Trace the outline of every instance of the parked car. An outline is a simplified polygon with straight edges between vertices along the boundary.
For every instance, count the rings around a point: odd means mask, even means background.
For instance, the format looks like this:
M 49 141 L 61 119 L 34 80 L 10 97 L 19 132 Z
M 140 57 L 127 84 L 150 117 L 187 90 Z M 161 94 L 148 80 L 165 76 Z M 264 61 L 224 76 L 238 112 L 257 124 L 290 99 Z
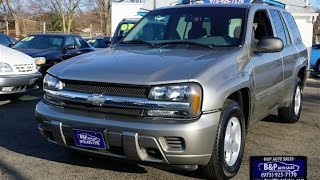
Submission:
M 111 44 L 111 37 L 98 37 L 94 38 L 88 38 L 86 39 L 85 37 L 85 39 L 92 47 L 100 49 L 101 48 L 106 48 L 110 46 Z
M 117 44 L 131 29 L 137 24 L 140 19 L 141 18 L 125 18 L 119 23 L 115 31 L 111 40 L 111 44 Z
M 198 167 L 202 169 L 207 179 L 227 179 L 236 175 L 240 167 L 244 151 L 246 133 L 250 125 L 277 110 L 281 122 L 293 123 L 298 121 L 301 113 L 302 93 L 306 81 L 307 59 L 307 49 L 303 43 L 297 26 L 292 15 L 283 8 L 255 3 L 238 5 L 223 4 L 182 5 L 158 9 L 150 12 L 127 34 L 119 44 L 103 53 L 91 53 L 62 63 L 50 69 L 44 79 L 44 99 L 36 105 L 36 115 L 38 127 L 44 138 L 56 144 L 69 148 L 90 153 L 137 161 L 175 165 L 187 165 L 182 167 L 194 170 Z
M 119 36 L 123 36 L 127 34 L 137 23 L 140 19 L 138 18 L 126 18 L 122 20 L 118 25 L 115 32 L 114 33 L 113 37 Z
M 74 57 L 86 53 L 90 52 L 94 50 L 89 44 L 78 35 L 64 34 L 37 34 L 28 36 L 15 44 L 12 48 L 20 51 L 25 53 L 29 55 L 35 59 L 38 66 L 38 70 L 44 75 L 48 69 L 54 65 L 72 57 Z
M 36 84 L 37 80 L 41 77 L 41 73 L 37 72 L 36 65 L 33 58 L 20 52 L 4 46 L 0 44 L 0 95 L 22 93 L 32 89 L 36 88 Z
M 11 46 L 17 42 L 17 40 L 10 36 L 0 33 L 0 45 L 7 46 L 7 47 Z
M 315 44 L 312 46 L 311 57 L 311 68 L 318 73 L 320 73 L 320 44 Z

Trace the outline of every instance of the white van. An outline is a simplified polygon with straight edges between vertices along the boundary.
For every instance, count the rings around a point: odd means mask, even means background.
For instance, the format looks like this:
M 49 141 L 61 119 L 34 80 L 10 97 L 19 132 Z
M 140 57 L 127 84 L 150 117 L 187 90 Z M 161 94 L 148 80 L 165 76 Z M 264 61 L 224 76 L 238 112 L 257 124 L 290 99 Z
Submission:
M 41 77 L 41 74 L 37 71 L 34 59 L 27 55 L 20 52 L 4 46 L 0 45 L 0 94 L 7 94 L 22 93 L 35 88 L 37 80 Z

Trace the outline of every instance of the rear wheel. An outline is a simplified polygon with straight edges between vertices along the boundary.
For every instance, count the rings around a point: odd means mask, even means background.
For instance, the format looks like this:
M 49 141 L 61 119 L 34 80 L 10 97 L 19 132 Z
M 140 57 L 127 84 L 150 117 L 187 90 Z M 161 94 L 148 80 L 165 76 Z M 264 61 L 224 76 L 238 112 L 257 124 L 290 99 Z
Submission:
M 223 179 L 227 179 L 231 178 L 236 175 L 239 170 L 241 163 L 243 155 L 244 150 L 245 134 L 245 120 L 243 112 L 241 108 L 237 102 L 231 100 L 227 100 L 222 110 L 221 114 L 219 127 L 211 159 L 207 165 L 202 167 L 204 174 L 206 179 L 216 179 L 218 180 Z
M 278 111 L 279 119 L 281 122 L 290 123 L 294 123 L 298 121 L 300 117 L 302 106 L 302 82 L 299 77 L 296 83 L 295 90 L 293 96 L 292 101 L 289 107 L 279 108 Z

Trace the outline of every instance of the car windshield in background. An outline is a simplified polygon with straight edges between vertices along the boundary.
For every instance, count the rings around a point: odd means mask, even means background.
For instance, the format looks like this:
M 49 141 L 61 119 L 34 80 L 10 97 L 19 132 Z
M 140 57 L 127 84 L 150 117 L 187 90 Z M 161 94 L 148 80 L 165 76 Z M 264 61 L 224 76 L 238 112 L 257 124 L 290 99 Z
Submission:
M 135 23 L 133 23 L 123 22 L 118 29 L 118 32 L 115 33 L 115 36 L 123 36 L 127 34 L 135 25 Z
M 56 50 L 61 49 L 63 41 L 63 37 L 57 36 L 29 36 L 23 39 L 13 46 L 14 49 L 49 49 Z
M 240 46 L 243 41 L 244 20 L 246 15 L 246 10 L 243 8 L 233 8 L 233 9 L 222 7 L 194 7 L 190 8 L 177 8 L 158 10 L 152 12 L 146 15 L 136 26 L 133 30 L 129 32 L 122 42 L 123 43 L 138 42 L 145 42 L 155 44 L 165 44 L 184 43 L 197 44 L 209 46 L 222 46 L 224 47 L 229 46 L 233 47 Z

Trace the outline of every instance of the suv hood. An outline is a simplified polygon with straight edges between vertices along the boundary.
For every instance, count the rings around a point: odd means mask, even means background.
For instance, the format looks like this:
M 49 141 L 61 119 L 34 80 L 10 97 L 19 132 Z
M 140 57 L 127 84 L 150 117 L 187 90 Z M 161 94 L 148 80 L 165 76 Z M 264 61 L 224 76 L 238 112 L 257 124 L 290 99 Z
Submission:
M 202 70 L 211 62 L 216 59 L 231 52 L 229 51 L 218 51 L 206 49 L 185 48 L 181 49 L 177 48 L 171 49 L 139 48 L 135 47 L 135 49 L 126 50 L 122 49 L 115 50 L 110 48 L 103 51 L 96 52 L 83 55 L 66 61 L 55 66 L 48 71 L 51 74 L 61 79 L 110 83 L 127 84 L 147 85 L 160 84 L 183 82 L 187 82 L 192 75 Z

